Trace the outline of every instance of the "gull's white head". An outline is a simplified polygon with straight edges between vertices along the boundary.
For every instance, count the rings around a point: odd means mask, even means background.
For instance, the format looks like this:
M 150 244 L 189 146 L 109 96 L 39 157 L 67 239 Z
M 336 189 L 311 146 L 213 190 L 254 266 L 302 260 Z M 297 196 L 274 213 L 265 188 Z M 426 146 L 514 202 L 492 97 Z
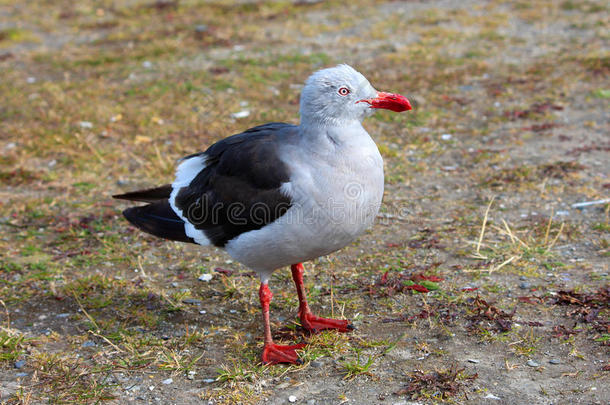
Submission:
M 313 123 L 335 125 L 339 125 L 355 121 L 361 122 L 366 116 L 371 115 L 375 108 L 383 108 L 398 112 L 406 111 L 411 109 L 411 105 L 405 97 L 398 94 L 379 92 L 375 90 L 364 76 L 349 65 L 343 64 L 334 67 L 320 70 L 314 73 L 307 79 L 300 98 L 300 111 L 302 123 Z

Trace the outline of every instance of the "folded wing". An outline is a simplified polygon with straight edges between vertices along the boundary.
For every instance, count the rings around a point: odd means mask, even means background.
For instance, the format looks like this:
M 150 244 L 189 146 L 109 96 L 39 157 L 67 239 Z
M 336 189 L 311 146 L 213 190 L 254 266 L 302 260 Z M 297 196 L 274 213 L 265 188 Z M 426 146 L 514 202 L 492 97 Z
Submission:
M 217 142 L 204 152 L 185 157 L 177 170 L 176 179 L 172 185 L 118 195 L 114 198 L 146 202 L 151 204 L 125 210 L 124 215 L 134 225 L 145 232 L 167 239 L 213 245 L 223 247 L 227 242 L 243 233 L 258 229 L 282 216 L 291 206 L 292 200 L 280 190 L 282 185 L 290 181 L 290 174 L 287 165 L 279 158 L 282 144 L 295 141 L 297 135 L 296 126 L 280 123 L 272 123 L 250 129 Z

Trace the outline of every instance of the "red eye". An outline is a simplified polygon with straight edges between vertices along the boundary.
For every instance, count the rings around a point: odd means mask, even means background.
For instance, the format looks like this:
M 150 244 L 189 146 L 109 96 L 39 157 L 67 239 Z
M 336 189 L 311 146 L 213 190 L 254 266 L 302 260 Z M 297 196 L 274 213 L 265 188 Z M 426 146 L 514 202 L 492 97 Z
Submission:
M 349 89 L 345 87 L 341 87 L 338 91 L 338 93 L 342 96 L 347 96 L 350 92 L 350 90 Z

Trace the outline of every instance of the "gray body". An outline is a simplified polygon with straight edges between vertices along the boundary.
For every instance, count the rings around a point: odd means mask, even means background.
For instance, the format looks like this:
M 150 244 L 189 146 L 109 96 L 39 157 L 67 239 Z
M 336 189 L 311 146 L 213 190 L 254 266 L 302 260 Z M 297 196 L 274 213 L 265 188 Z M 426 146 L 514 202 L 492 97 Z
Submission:
M 302 126 L 295 143 L 281 145 L 280 156 L 290 170 L 290 181 L 282 185 L 281 191 L 292 198 L 293 205 L 285 214 L 270 224 L 260 229 L 242 234 L 227 244 L 226 250 L 235 259 L 258 272 L 264 282 L 275 269 L 310 260 L 339 250 L 353 241 L 374 221 L 382 200 L 384 179 L 382 159 L 374 142 L 358 121 L 351 126 L 318 128 L 308 133 L 302 133 Z

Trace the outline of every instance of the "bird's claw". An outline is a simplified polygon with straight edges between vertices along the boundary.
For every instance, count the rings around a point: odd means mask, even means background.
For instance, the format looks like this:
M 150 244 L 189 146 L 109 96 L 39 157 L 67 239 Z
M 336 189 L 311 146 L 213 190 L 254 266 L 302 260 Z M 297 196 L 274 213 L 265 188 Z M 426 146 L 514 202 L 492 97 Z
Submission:
M 298 357 L 296 351 L 306 346 L 305 344 L 287 345 L 279 345 L 272 343 L 266 343 L 263 349 L 262 358 L 262 364 L 277 364 L 281 363 L 294 364 L 302 364 L 302 361 Z
M 349 323 L 349 320 L 342 320 L 325 318 L 319 317 L 309 313 L 301 315 L 301 325 L 307 330 L 312 333 L 316 333 L 326 329 L 335 330 L 345 333 L 355 329 L 353 325 Z

